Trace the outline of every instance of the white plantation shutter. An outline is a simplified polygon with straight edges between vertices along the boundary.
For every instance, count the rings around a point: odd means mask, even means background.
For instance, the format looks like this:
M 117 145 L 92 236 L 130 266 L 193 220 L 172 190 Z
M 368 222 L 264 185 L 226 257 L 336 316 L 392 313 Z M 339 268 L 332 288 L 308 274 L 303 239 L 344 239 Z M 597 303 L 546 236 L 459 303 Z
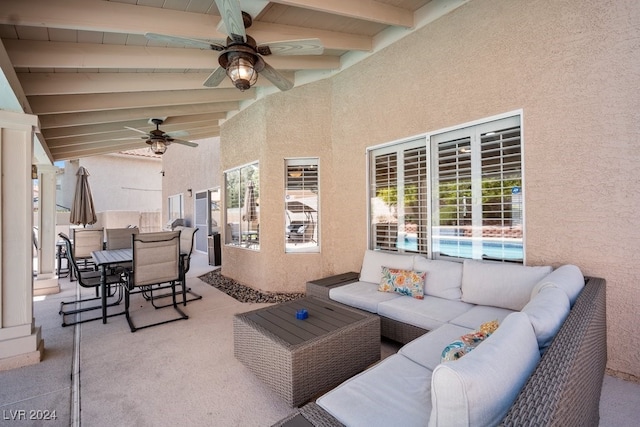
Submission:
M 428 181 L 426 144 L 424 138 L 370 151 L 371 172 L 370 181 L 370 216 L 371 222 L 370 239 L 370 248 L 391 251 L 426 252 L 428 239 L 427 214 L 427 185 Z
M 369 150 L 369 184 L 370 248 L 398 252 L 416 252 L 436 258 L 469 258 L 524 262 L 523 241 L 522 150 L 520 116 L 516 115 L 460 128 L 430 136 L 428 145 L 422 138 Z
M 522 159 L 519 115 L 431 136 L 431 148 L 434 153 L 432 178 L 434 189 L 432 196 L 433 251 L 435 256 L 503 260 L 523 262 L 522 229 Z
M 297 159 L 285 159 L 285 252 L 319 252 L 319 220 L 320 216 L 319 191 L 319 160 L 315 158 L 301 158 Z

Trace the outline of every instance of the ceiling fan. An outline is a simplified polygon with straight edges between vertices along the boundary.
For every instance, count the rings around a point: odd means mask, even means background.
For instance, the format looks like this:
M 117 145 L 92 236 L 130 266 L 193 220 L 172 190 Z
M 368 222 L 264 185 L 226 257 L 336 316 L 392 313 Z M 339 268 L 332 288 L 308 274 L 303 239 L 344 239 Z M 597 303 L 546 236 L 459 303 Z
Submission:
M 304 39 L 284 41 L 258 45 L 254 39 L 246 34 L 246 29 L 252 25 L 252 19 L 250 15 L 242 11 L 239 0 L 214 0 L 217 6 L 225 26 L 228 37 L 226 41 L 221 39 L 209 41 L 170 36 L 154 33 L 146 33 L 145 37 L 154 40 L 173 43 L 178 43 L 190 46 L 219 51 L 218 61 L 220 66 L 213 71 L 203 84 L 207 87 L 217 87 L 227 74 L 237 89 L 243 91 L 250 88 L 257 80 L 260 73 L 282 91 L 290 90 L 294 85 L 261 58 L 268 55 L 319 55 L 323 53 L 324 49 L 319 39 Z
M 193 142 L 177 139 L 159 129 L 159 125 L 163 123 L 162 119 L 155 118 L 150 121 L 156 125 L 156 129 L 152 130 L 148 133 L 141 130 L 125 126 L 126 130 L 127 129 L 144 134 L 146 135 L 142 138 L 147 140 L 145 142 L 150 145 L 150 148 L 155 154 L 160 155 L 164 154 L 168 145 L 175 143 L 185 145 L 191 147 L 197 147 L 199 144 Z M 175 132 L 171 135 L 176 135 L 179 133 Z

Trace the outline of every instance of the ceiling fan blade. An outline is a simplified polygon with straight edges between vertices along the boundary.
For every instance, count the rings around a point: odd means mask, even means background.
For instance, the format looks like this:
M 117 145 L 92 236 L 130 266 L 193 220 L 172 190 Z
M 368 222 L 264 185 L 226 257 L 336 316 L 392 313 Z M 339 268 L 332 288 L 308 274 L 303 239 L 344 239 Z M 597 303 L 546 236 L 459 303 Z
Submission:
M 124 128 L 140 133 L 145 134 L 143 135 L 148 135 L 148 132 L 145 132 L 141 130 L 134 128 L 126 126 L 124 126 Z
M 269 80 L 277 87 L 281 90 L 285 91 L 290 89 L 294 87 L 293 83 L 288 80 L 271 66 L 265 62 L 264 68 L 259 74 L 263 76 Z
M 304 39 L 275 42 L 257 46 L 257 51 L 262 55 L 319 55 L 324 52 L 324 48 L 320 40 L 316 38 L 312 39 Z
M 169 137 L 171 138 L 188 136 L 190 134 L 186 131 L 182 130 L 178 131 L 173 131 L 165 133 L 164 135 Z
M 217 69 L 213 71 L 203 84 L 204 86 L 209 87 L 217 87 L 223 80 L 226 76 L 226 71 L 223 67 L 218 67 Z
M 191 147 L 197 147 L 198 145 L 199 144 L 189 141 L 187 141 L 178 139 L 174 139 L 170 142 L 188 146 Z
M 146 33 L 145 36 L 147 39 L 152 40 L 168 43 L 176 43 L 184 45 L 198 48 L 203 49 L 209 49 L 219 51 L 223 51 L 226 47 L 224 46 L 225 40 L 216 40 L 211 42 L 203 40 L 193 39 L 166 35 L 154 33 Z
M 133 140 L 140 139 L 140 137 L 134 136 L 131 137 L 117 138 L 108 139 L 111 141 L 128 141 Z M 142 137 L 142 139 L 146 139 L 149 137 Z
M 237 42 L 246 42 L 246 33 L 239 0 L 215 0 L 216 5 L 224 22 L 227 33 L 231 39 Z

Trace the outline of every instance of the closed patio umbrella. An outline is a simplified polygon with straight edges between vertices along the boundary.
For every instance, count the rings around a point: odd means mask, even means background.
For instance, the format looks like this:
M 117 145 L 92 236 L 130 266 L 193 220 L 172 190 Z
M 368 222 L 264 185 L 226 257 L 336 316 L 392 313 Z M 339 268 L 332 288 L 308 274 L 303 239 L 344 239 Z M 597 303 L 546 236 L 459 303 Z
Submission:
M 70 223 L 77 225 L 83 224 L 81 225 L 93 224 L 97 222 L 91 191 L 88 181 L 89 172 L 85 168 L 81 166 L 76 173 L 77 179 L 74 197 L 70 213 Z
M 249 181 L 246 189 L 243 208 L 242 209 L 242 219 L 247 222 L 247 229 L 250 228 L 249 224 L 257 219 L 256 201 L 254 185 L 252 181 Z

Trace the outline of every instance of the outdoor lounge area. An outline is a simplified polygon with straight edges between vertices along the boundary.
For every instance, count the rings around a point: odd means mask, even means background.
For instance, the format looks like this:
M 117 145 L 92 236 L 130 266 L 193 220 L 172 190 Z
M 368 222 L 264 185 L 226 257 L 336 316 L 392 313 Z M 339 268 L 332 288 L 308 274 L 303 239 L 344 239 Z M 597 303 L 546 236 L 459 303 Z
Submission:
M 546 339 L 525 311 L 530 308 L 553 338 L 559 325 L 564 337 L 549 355 L 580 354 L 595 375 L 568 375 L 575 381 L 590 380 L 589 413 L 603 425 L 635 425 L 639 414 L 640 359 L 638 242 L 640 99 L 633 91 L 640 86 L 640 4 L 635 0 L 560 1 L 498 0 L 351 0 L 347 2 L 235 0 L 5 0 L 0 2 L 0 405 L 3 423 L 25 423 L 20 417 L 55 417 L 60 425 L 272 425 L 315 403 L 348 426 L 380 420 L 369 408 L 385 411 L 377 400 L 393 400 L 395 412 L 424 426 L 427 409 L 411 418 L 432 394 L 430 386 L 445 347 L 495 319 L 464 325 L 460 318 L 490 311 L 511 320 L 482 344 L 501 342 L 494 357 L 478 349 L 461 360 L 484 386 L 473 406 L 445 380 L 439 383 L 457 405 L 444 419 L 449 420 L 471 405 L 475 414 L 506 403 L 529 372 L 538 373 L 538 360 L 559 368 L 543 354 Z M 75 172 L 87 167 L 99 211 L 137 212 L 135 221 L 95 223 L 96 228 L 139 226 L 141 233 L 168 228 L 176 219 L 200 229 L 186 285 L 203 298 L 157 312 L 137 291 L 135 277 L 113 277 L 127 282 L 126 304 L 131 315 L 121 315 L 122 304 L 107 307 L 102 319 L 61 327 L 60 303 L 78 298 L 76 283 L 55 271 L 59 201 Z M 375 278 L 367 285 L 314 290 L 354 309 L 370 296 L 367 316 L 328 303 L 315 306 L 327 331 L 291 326 L 294 314 L 304 319 L 316 296 L 286 305 L 238 301 L 197 278 L 215 263 L 224 276 L 263 292 L 304 293 L 308 282 L 362 271 L 364 251 L 455 264 L 457 271 L 495 260 L 504 268 L 578 270 L 592 299 L 580 297 L 579 309 L 597 307 L 597 322 L 573 309 L 574 296 L 532 280 L 522 293 L 511 274 L 463 274 L 455 287 L 463 296 L 428 295 L 423 305 L 405 295 L 380 297 Z M 579 324 L 598 324 L 581 339 L 564 327 L 563 315 Z M 135 332 L 162 314 L 180 320 Z M 564 406 L 578 413 L 580 399 L 564 396 Z M 470 365 L 480 358 L 501 375 Z M 287 317 L 278 327 L 264 326 L 265 319 Z M 382 264 L 412 275 L 423 271 Z M 131 256 L 99 264 L 134 262 Z M 372 401 L 352 411 L 363 395 Z M 406 378 L 418 393 L 407 393 Z M 399 390 L 412 399 L 397 400 Z
M 203 296 L 202 300 L 190 302 L 185 308 L 190 320 L 168 324 L 131 334 L 124 316 L 114 316 L 104 325 L 99 321 L 63 328 L 58 311 L 59 301 L 74 298 L 76 285 L 63 278 L 61 294 L 37 298 L 34 303 L 36 317 L 42 328 L 47 350 L 41 363 L 1 373 L 0 404 L 3 425 L 39 425 L 66 426 L 70 425 L 167 426 L 181 425 L 200 426 L 270 426 L 293 413 L 291 406 L 234 357 L 232 320 L 235 314 L 271 306 L 267 304 L 241 303 L 197 278 L 210 270 L 205 254 L 197 253 L 192 256 L 192 264 L 187 280 L 188 286 Z M 600 426 L 619 427 L 636 425 L 640 401 L 640 385 L 605 375 L 600 406 Z M 382 340 L 381 356 L 385 358 L 397 352 L 399 344 Z M 20 417 L 29 415 L 32 410 L 43 416 L 55 412 L 56 420 L 38 422 Z

